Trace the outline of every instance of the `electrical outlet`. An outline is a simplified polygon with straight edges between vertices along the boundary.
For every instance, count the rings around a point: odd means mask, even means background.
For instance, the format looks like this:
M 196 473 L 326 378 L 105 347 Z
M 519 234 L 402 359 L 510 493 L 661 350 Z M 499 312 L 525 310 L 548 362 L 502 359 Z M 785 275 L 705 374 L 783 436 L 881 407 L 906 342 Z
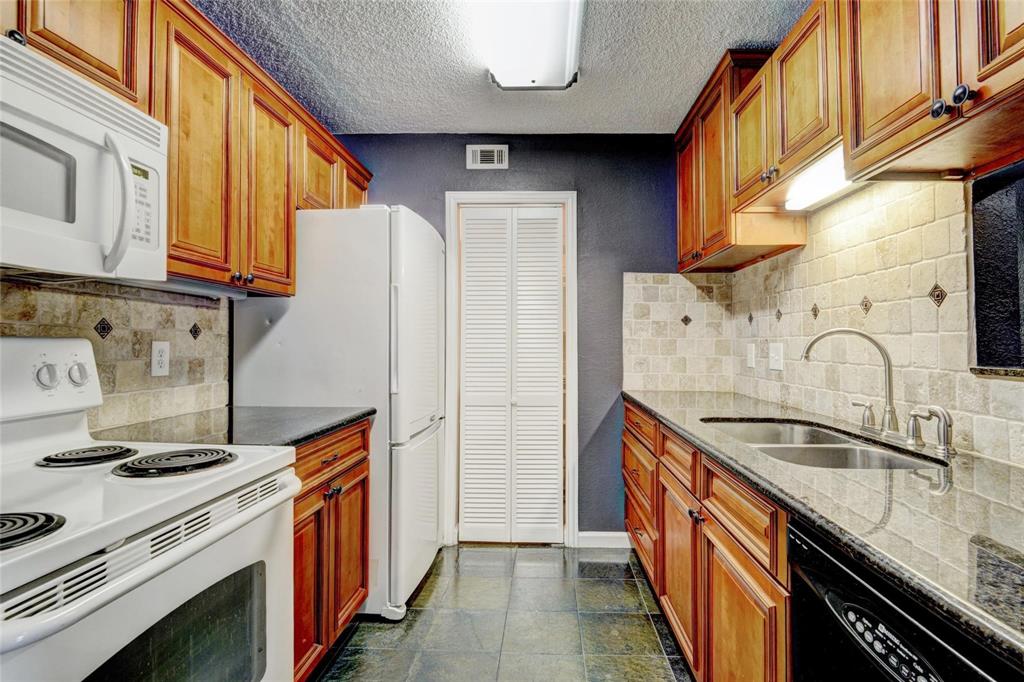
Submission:
M 769 369 L 774 370 L 783 370 L 783 343 L 769 343 Z
M 154 341 L 152 344 L 151 369 L 151 376 L 169 376 L 170 354 L 170 342 L 166 341 Z
M 754 368 L 756 364 L 756 345 L 753 343 L 748 343 L 747 346 L 746 367 L 750 368 Z

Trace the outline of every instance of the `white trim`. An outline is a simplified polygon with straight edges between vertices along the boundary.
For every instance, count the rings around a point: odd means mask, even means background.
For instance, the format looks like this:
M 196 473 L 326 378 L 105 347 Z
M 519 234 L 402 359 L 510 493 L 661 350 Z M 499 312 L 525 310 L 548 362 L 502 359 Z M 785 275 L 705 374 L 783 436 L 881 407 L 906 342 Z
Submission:
M 607 532 L 597 531 L 582 531 L 577 534 L 577 547 L 586 548 L 630 548 L 631 544 L 628 535 L 625 531 L 611 531 Z
M 459 205 L 502 204 L 560 204 L 565 207 L 566 227 L 566 402 L 565 406 L 566 430 L 565 439 L 566 469 L 565 473 L 566 499 L 564 545 L 576 546 L 578 542 L 578 404 L 577 243 L 577 193 L 573 191 L 499 191 L 495 192 L 446 192 L 445 232 L 446 252 L 446 309 L 453 313 L 446 316 L 445 409 L 445 444 L 443 462 L 443 487 L 442 532 L 444 544 L 450 545 L 458 543 L 457 526 L 458 512 L 456 494 L 447 494 L 458 490 L 457 448 L 458 440 L 458 320 L 454 312 L 458 310 L 459 294 L 458 265 L 460 256 L 458 238 L 458 209 Z

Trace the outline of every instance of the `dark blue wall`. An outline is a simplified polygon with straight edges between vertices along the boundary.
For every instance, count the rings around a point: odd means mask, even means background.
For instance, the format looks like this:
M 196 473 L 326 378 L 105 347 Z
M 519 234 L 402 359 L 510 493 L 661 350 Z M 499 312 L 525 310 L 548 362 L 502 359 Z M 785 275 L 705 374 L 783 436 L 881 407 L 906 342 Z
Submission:
M 623 493 L 620 464 L 622 349 L 622 272 L 674 272 L 676 265 L 674 163 L 672 135 L 546 135 L 524 136 L 404 134 L 343 136 L 342 141 L 375 174 L 369 190 L 369 202 L 406 205 L 430 221 L 444 234 L 445 191 L 521 190 L 574 191 L 578 193 L 577 258 L 578 262 L 579 431 L 580 455 L 580 529 L 586 531 L 622 531 Z M 465 167 L 465 144 L 492 143 L 509 144 L 510 170 L 468 171 Z

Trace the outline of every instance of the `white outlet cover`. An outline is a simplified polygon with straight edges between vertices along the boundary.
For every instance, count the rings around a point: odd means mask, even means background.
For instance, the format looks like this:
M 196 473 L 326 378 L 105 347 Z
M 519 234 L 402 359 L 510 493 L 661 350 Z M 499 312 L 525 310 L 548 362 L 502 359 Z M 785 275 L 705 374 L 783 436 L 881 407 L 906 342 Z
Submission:
M 166 341 L 154 341 L 152 345 L 151 370 L 151 376 L 169 376 L 170 354 L 170 342 Z
M 756 345 L 753 343 L 748 343 L 747 346 L 746 367 L 750 368 L 754 368 L 756 364 Z
M 774 370 L 783 370 L 783 343 L 769 343 L 769 369 Z

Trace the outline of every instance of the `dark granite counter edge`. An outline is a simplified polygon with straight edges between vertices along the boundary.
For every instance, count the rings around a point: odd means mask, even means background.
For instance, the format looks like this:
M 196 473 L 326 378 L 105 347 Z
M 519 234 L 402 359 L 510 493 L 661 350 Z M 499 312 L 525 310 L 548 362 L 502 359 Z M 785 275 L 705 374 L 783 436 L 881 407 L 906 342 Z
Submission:
M 1010 378 L 1024 378 L 1024 368 L 1008 368 L 986 367 L 970 367 L 971 373 L 977 376 L 999 377 Z
M 982 644 L 994 648 L 1018 665 L 1024 666 L 1024 649 L 1018 636 L 1004 624 L 981 611 L 975 609 L 840 526 L 819 514 L 805 502 L 791 495 L 738 462 L 718 447 L 710 444 L 663 416 L 659 412 L 624 390 L 623 399 L 639 407 L 663 425 L 723 465 L 747 484 L 829 538 L 851 557 L 865 563 L 891 580 L 899 587 L 922 597 L 937 611 L 961 624 Z
M 290 434 L 272 442 L 262 444 L 269 445 L 288 446 L 297 447 L 375 415 L 378 411 L 373 407 L 366 407 L 346 415 L 342 418 L 327 421 L 310 430 L 301 432 L 297 434 Z

